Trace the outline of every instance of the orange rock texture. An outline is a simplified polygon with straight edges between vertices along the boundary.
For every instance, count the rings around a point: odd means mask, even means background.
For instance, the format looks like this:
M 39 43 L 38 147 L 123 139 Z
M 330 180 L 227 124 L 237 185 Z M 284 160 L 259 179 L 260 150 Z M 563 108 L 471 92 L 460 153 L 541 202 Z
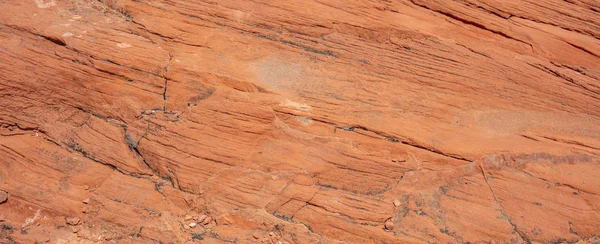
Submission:
M 600 2 L 591 0 L 112 0 L 0 0 L 0 243 L 189 243 L 597 243 L 600 239 Z

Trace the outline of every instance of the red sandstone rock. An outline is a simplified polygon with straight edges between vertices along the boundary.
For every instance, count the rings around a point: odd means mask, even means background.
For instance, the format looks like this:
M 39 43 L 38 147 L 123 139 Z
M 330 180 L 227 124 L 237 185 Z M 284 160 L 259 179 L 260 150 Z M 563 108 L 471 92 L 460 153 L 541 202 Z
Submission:
M 384 227 L 385 229 L 390 231 L 394 229 L 395 228 L 394 223 L 390 220 L 392 219 L 388 220 L 384 223 Z
M 207 225 L 211 223 L 212 219 L 211 217 L 207 217 L 202 223 L 205 225 Z
M 8 199 L 8 193 L 4 191 L 1 191 L 0 189 L 0 204 L 5 203 Z
M 11 199 L 0 206 L 5 225 L 18 229 L 26 219 L 36 219 L 36 225 L 27 226 L 27 232 L 0 231 L 0 238 L 28 244 L 46 238 L 74 243 L 105 240 L 139 243 L 184 243 L 196 240 L 214 244 L 263 238 L 265 243 L 424 243 L 486 242 L 506 243 L 597 242 L 600 231 L 600 100 L 600 4 L 589 0 L 456 1 L 444 0 L 353 1 L 277 0 L 221 1 L 39 0 L 31 1 L 0 1 L 0 136 L 0 192 L 10 192 Z M 86 222 L 68 230 L 60 216 L 81 214 L 81 199 L 94 198 L 84 208 Z M 189 219 L 182 229 L 182 215 L 209 212 L 219 223 L 213 227 L 211 217 L 200 217 L 194 222 L 208 225 L 190 230 Z M 256 236 L 272 232 L 274 236 Z
M 80 222 L 80 218 L 76 217 L 70 217 L 66 218 L 66 220 L 67 224 L 72 225 L 74 226 L 79 224 Z
M 199 223 L 203 223 L 204 221 L 207 217 L 206 215 L 202 215 L 198 217 L 197 222 Z

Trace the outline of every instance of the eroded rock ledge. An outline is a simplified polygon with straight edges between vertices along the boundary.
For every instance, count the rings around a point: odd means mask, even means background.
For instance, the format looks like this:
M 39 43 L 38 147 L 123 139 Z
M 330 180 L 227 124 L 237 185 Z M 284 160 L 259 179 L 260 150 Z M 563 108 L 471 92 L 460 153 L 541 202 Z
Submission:
M 204 243 L 436 243 L 488 242 L 507 243 L 598 241 L 600 229 L 600 4 L 589 0 L 454 1 L 444 0 L 341 1 L 303 0 L 272 1 L 96 0 L 30 0 L 26 1 L 0 1 L 0 149 L 0 189 L 7 201 L 0 203 L 0 241 L 11 243 L 49 242 Z

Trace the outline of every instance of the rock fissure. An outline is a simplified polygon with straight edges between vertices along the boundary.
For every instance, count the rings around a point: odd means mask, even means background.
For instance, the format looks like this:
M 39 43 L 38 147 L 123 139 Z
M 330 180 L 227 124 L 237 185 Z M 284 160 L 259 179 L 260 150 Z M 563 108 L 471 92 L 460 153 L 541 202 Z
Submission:
M 485 170 L 482 164 L 480 162 L 479 166 L 482 173 L 482 176 L 493 197 L 494 203 L 498 206 L 498 210 L 502 216 L 513 228 L 514 232 L 518 234 L 521 239 L 527 243 L 531 243 L 531 241 L 518 229 L 517 225 L 513 223 L 512 219 L 508 216 L 507 215 L 504 210 L 501 203 L 498 199 L 493 189 L 488 180 L 486 171 Z
M 169 66 L 170 65 L 172 58 L 173 60 L 173 55 L 171 54 L 169 54 L 169 59 L 165 67 L 164 68 L 165 75 L 164 76 L 164 88 L 162 96 L 163 98 L 163 111 L 166 112 L 167 112 L 167 102 L 168 98 L 167 96 L 167 92 L 169 77 L 168 78 Z
M 429 6 L 417 3 L 415 0 L 410 0 L 410 2 L 417 6 L 440 14 L 467 25 L 476 27 L 477 28 L 496 34 L 508 39 L 524 44 L 530 47 L 532 53 L 536 53 L 534 51 L 533 45 L 529 43 L 519 39 L 511 36 L 501 31 L 494 30 L 489 28 L 484 25 L 461 17 L 449 12 L 446 12 L 430 8 Z

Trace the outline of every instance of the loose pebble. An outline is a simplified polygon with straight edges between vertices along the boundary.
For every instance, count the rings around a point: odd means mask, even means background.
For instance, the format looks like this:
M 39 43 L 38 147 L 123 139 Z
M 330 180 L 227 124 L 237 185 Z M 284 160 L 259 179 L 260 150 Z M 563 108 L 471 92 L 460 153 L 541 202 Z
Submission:
M 203 221 L 208 217 L 206 215 L 202 215 L 198 217 L 197 222 L 199 223 L 203 223 Z
M 1 191 L 0 189 L 0 204 L 1 204 L 7 201 L 8 199 L 8 193 L 4 191 Z
M 79 224 L 81 220 L 80 219 L 79 217 L 68 217 L 70 218 L 66 218 L 67 225 L 68 224 L 74 226 Z
M 393 230 L 395 226 L 394 227 L 394 223 L 390 220 L 392 219 L 390 219 L 386 221 L 384 225 L 385 229 L 388 230 Z

